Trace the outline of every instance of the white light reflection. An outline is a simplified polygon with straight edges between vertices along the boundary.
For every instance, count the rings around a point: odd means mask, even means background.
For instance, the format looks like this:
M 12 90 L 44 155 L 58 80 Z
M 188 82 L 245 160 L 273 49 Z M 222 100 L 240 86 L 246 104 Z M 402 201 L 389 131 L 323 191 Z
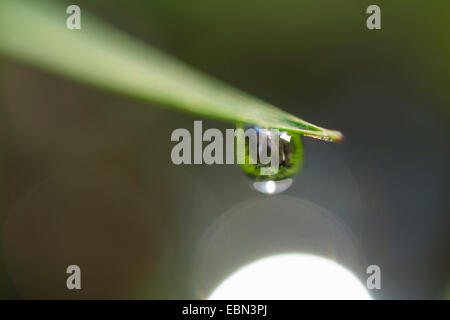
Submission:
M 262 193 L 269 194 L 275 194 L 283 192 L 291 186 L 293 182 L 291 178 L 287 178 L 287 179 L 275 181 L 271 180 L 265 181 L 257 181 L 253 182 L 253 187 L 258 191 Z
M 224 299 L 323 299 L 348 299 L 371 300 L 369 293 L 355 275 L 345 268 L 332 260 L 308 254 L 282 254 L 261 259 L 241 268 L 229 277 L 213 291 L 209 298 L 210 300 Z
M 275 186 L 276 188 L 274 181 L 268 181 L 266 185 L 266 192 L 270 194 L 272 194 L 275 190 Z

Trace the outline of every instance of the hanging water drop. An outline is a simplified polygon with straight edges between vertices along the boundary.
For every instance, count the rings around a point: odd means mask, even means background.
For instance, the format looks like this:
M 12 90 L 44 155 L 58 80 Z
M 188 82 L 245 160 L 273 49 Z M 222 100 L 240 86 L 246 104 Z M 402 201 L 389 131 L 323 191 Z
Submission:
M 248 125 L 239 125 L 236 127 L 244 129 L 246 133 L 251 128 L 257 133 L 256 146 L 257 152 L 251 152 L 251 140 L 248 136 L 245 140 L 245 163 L 240 165 L 241 169 L 249 176 L 253 179 L 252 185 L 254 189 L 262 193 L 269 194 L 274 194 L 282 192 L 289 188 L 293 182 L 293 176 L 299 172 L 303 163 L 303 150 L 301 138 L 299 134 L 292 134 L 286 131 L 268 130 L 260 127 Z M 278 149 L 278 167 L 274 171 L 270 171 L 272 163 L 263 163 L 262 158 L 263 155 L 272 156 L 272 150 L 276 151 Z M 278 141 L 278 148 L 271 146 Z M 274 134 L 278 134 L 278 139 L 275 139 Z M 267 138 L 266 143 L 260 138 Z

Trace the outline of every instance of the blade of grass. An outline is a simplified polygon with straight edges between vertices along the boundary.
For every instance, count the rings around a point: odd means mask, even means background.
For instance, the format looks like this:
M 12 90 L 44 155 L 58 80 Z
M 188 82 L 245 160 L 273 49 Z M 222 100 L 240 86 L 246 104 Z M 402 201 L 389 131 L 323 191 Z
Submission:
M 122 94 L 139 98 L 161 105 L 208 117 L 232 122 L 250 123 L 265 127 L 291 131 L 331 141 L 340 141 L 343 135 L 337 131 L 325 129 L 307 122 L 284 111 L 270 104 L 229 86 L 182 63 L 162 52 L 129 36 L 107 24 L 82 11 L 82 30 L 67 30 L 66 25 L 67 14 L 64 7 L 53 2 L 33 0 L 0 0 L 0 52 L 7 56 L 48 70 L 63 76 Z

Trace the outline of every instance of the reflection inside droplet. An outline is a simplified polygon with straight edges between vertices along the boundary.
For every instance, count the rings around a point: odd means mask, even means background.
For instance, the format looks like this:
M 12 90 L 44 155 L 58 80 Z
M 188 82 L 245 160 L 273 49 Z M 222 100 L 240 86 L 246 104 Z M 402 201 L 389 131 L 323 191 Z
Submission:
M 241 169 L 249 176 L 253 179 L 252 184 L 255 190 L 265 194 L 276 194 L 284 191 L 291 186 L 293 181 L 292 177 L 300 171 L 303 163 L 303 149 L 300 135 L 284 131 L 280 131 L 273 129 L 267 129 L 253 125 L 246 125 L 238 124 L 237 127 L 245 130 L 247 138 L 245 138 L 245 163 L 240 164 Z M 269 156 L 271 160 L 268 164 L 266 161 L 261 160 L 262 155 Z M 278 141 L 278 146 L 274 149 L 272 145 L 273 141 Z M 274 139 L 274 134 L 278 135 L 278 139 Z M 274 157 L 272 151 L 277 152 Z M 272 162 L 275 158 L 279 161 Z M 254 138 L 251 140 L 252 133 Z
M 256 181 L 252 184 L 255 189 L 260 192 L 267 194 L 275 194 L 283 192 L 291 186 L 293 181 L 293 180 L 289 178 L 287 179 L 275 181 L 271 180 L 267 181 Z

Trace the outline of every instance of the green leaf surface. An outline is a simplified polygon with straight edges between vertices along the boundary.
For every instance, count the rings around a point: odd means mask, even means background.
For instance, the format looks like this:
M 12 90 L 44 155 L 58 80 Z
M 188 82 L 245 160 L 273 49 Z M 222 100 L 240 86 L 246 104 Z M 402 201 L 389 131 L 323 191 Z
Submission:
M 38 0 L 0 0 L 0 52 L 8 57 L 19 60 L 75 80 L 161 105 L 211 118 L 237 123 L 250 123 L 264 127 L 290 131 L 330 141 L 339 141 L 343 137 L 340 132 L 326 129 L 309 123 L 270 104 L 243 92 L 207 75 L 195 70 L 161 51 L 118 30 L 81 10 L 81 30 L 69 30 L 66 26 L 67 13 L 66 8 L 54 2 Z

